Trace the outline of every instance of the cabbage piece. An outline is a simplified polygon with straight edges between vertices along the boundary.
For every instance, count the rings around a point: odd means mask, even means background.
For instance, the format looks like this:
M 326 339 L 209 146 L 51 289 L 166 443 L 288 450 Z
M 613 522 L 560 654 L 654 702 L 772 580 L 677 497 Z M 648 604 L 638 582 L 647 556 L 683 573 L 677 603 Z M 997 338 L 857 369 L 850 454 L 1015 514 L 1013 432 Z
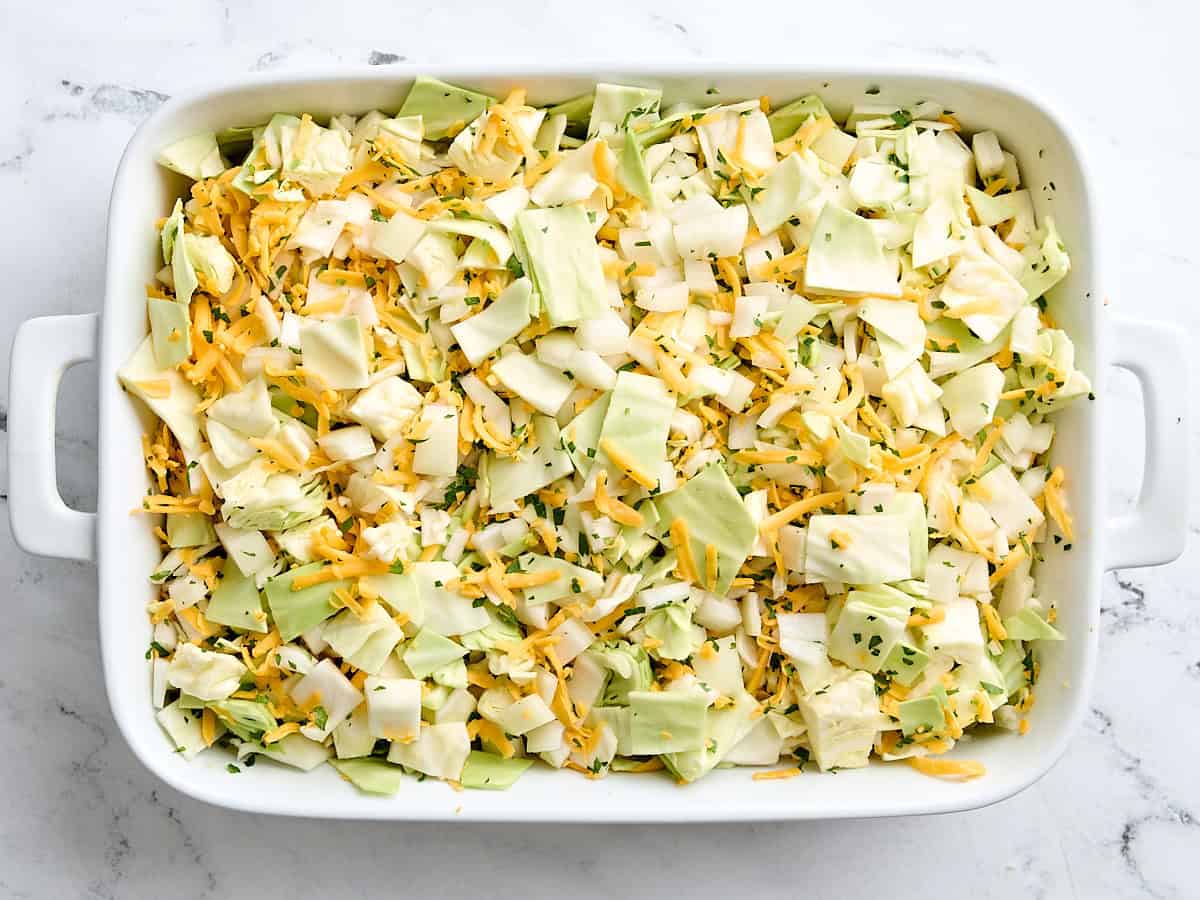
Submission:
M 455 781 L 461 778 L 466 761 L 471 751 L 470 747 L 471 741 L 464 722 L 448 721 L 423 725 L 416 740 L 406 743 L 395 742 L 391 744 L 388 754 L 388 760 L 433 777 Z
M 909 537 L 910 563 L 913 578 L 923 579 L 926 574 L 929 540 L 924 499 L 921 494 L 914 492 L 898 492 L 865 509 L 860 504 L 859 515 L 890 514 L 899 515 L 906 520 Z
M 987 561 L 981 556 L 961 550 L 946 543 L 940 543 L 933 546 L 929 554 L 926 577 L 930 599 L 939 604 L 953 603 L 960 595 L 973 596 L 982 596 L 989 593 Z
M 771 765 L 777 763 L 783 750 L 783 739 L 775 723 L 781 716 L 770 712 L 758 720 L 742 740 L 726 755 L 724 762 L 729 765 Z
M 227 251 L 219 238 L 211 235 L 204 236 L 182 233 L 176 243 L 177 249 L 181 241 L 188 261 L 198 276 L 204 276 L 202 286 L 211 294 L 219 296 L 230 290 L 236 270 L 236 264 L 231 254 Z
M 805 582 L 839 582 L 857 585 L 873 585 L 904 580 L 912 578 L 912 566 L 909 547 L 909 524 L 906 516 L 885 514 L 868 516 L 816 514 L 810 518 L 806 545 Z
M 321 633 L 322 640 L 329 644 L 338 655 L 355 667 L 370 674 L 377 674 L 382 670 L 395 647 L 403 638 L 403 632 L 381 605 L 373 605 L 365 616 L 361 618 L 352 610 L 344 610 L 326 624 Z
M 335 390 L 360 389 L 368 387 L 369 375 L 367 351 L 360 321 L 355 315 L 324 321 L 303 320 L 300 327 L 300 338 L 304 370 L 320 380 L 322 386 Z
M 939 698 L 933 695 L 926 696 L 901 702 L 898 707 L 901 729 L 906 737 L 919 732 L 936 733 L 944 729 L 946 724 L 943 707 Z
M 940 654 L 953 658 L 955 662 L 965 665 L 977 662 L 985 654 L 985 638 L 976 600 L 961 597 L 955 601 L 939 607 L 944 611 L 944 618 L 939 621 L 917 627 L 923 638 L 925 651 L 931 654 Z
M 470 650 L 475 651 L 488 651 L 497 649 L 503 645 L 519 643 L 522 639 L 523 635 L 515 620 L 511 621 L 503 620 L 494 612 L 488 611 L 487 624 L 482 628 L 462 635 L 459 642 Z
M 851 667 L 873 673 L 878 672 L 905 634 L 914 600 L 906 594 L 882 585 L 874 589 L 850 591 L 829 639 L 829 656 Z
M 176 367 L 191 355 L 191 335 L 188 306 L 180 302 L 152 297 L 147 297 L 147 306 L 155 360 L 159 369 L 167 369 Z
M 208 606 L 204 614 L 209 621 L 234 628 L 259 633 L 266 633 L 269 629 L 262 605 L 261 597 L 253 577 L 246 577 L 232 559 L 227 559 L 223 567 L 220 581 L 214 590 Z
M 720 464 L 710 464 L 678 488 L 654 499 L 661 527 L 667 530 L 676 519 L 682 518 L 687 525 L 693 559 L 702 578 L 706 557 L 706 547 L 711 544 L 717 548 L 717 583 L 706 587 L 718 594 L 724 594 L 749 554 L 757 535 L 757 529 L 740 496 Z
M 1010 543 L 1016 541 L 1021 534 L 1029 535 L 1041 525 L 1046 517 L 1020 485 L 1010 468 L 1006 465 L 998 465 L 979 479 L 976 492 L 978 499 L 1004 533 Z
M 254 188 L 267 182 L 277 174 L 282 158 L 282 145 L 285 135 L 292 136 L 300 122 L 298 117 L 285 114 L 275 114 L 266 126 L 255 131 L 254 142 L 246 158 L 232 182 L 233 187 L 247 194 L 252 194 Z
M 532 282 L 524 277 L 515 281 L 502 291 L 499 296 L 480 312 L 450 326 L 451 331 L 467 359 L 473 366 L 477 366 L 504 344 L 518 335 L 531 321 L 530 308 L 532 296 Z
M 599 185 L 596 177 L 595 160 L 597 153 L 607 155 L 609 151 L 607 145 L 598 140 L 593 140 L 575 149 L 563 152 L 557 163 L 540 179 L 530 192 L 530 199 L 534 205 L 542 207 L 555 207 L 567 204 L 584 203 L 593 195 Z M 597 213 L 591 210 L 588 219 L 593 225 L 592 217 Z M 513 233 L 514 240 L 519 244 L 520 235 Z
M 581 321 L 598 317 L 607 309 L 607 288 L 592 224 L 583 210 L 575 205 L 544 209 L 529 209 L 517 214 L 514 232 L 521 246 L 533 284 L 553 326 L 574 325 Z
M 949 415 L 952 427 L 962 436 L 969 439 L 993 420 L 1001 391 L 1004 385 L 1004 374 L 994 363 L 988 362 L 973 367 L 951 378 L 942 385 L 941 403 Z
M 936 413 L 936 420 L 941 421 L 941 413 L 936 401 L 942 396 L 942 390 L 929 376 L 918 362 L 913 362 L 884 385 L 880 393 L 902 428 L 924 423 L 923 414 L 931 410 Z
M 486 752 L 472 750 L 468 755 L 462 769 L 460 781 L 463 787 L 475 789 L 498 790 L 505 790 L 512 786 L 518 779 L 533 763 L 533 759 L 507 758 Z
M 222 724 L 244 741 L 261 741 L 263 734 L 276 728 L 278 723 L 265 704 L 254 700 L 234 699 L 211 702 L 205 705 L 212 710 Z
M 523 153 L 505 143 L 496 143 L 486 152 L 481 152 L 481 142 L 489 116 L 480 115 L 456 136 L 447 151 L 448 160 L 469 176 L 492 183 L 506 183 L 514 176 L 523 159 Z M 524 138 L 528 145 L 532 145 L 545 118 L 545 111 L 524 107 L 508 110 L 507 119 Z
M 405 262 L 413 267 L 419 275 L 419 283 L 424 295 L 435 294 L 454 279 L 461 265 L 457 252 L 458 242 L 453 236 L 437 232 L 430 228 L 406 255 Z M 437 303 L 437 297 L 432 296 L 429 303 Z
M 449 404 L 429 404 L 419 414 L 416 428 L 423 430 L 424 436 L 417 445 L 414 453 L 412 469 L 415 474 L 448 477 L 454 476 L 458 468 L 458 442 L 459 430 L 457 409 Z
M 269 462 L 261 458 L 253 461 L 236 474 L 221 483 L 221 492 L 225 502 L 221 509 L 221 514 L 229 525 L 239 529 L 280 531 L 288 529 L 321 515 L 325 507 L 325 489 L 319 480 L 314 478 L 305 482 L 299 474 L 276 471 Z
M 816 95 L 807 95 L 790 102 L 774 110 L 767 116 L 773 140 L 778 142 L 794 134 L 799 127 L 810 118 L 831 118 L 829 112 L 820 98 Z
M 421 725 L 421 708 L 422 682 L 416 679 L 369 676 L 364 685 L 368 714 L 368 728 L 373 737 L 402 742 L 417 738 Z
M 182 304 L 186 307 L 198 285 L 198 281 L 194 267 L 185 247 L 184 213 L 182 201 L 177 199 L 171 213 L 164 222 L 161 231 L 161 246 L 164 263 L 171 267 L 173 287 L 176 301 Z M 175 252 L 183 248 L 183 252 Z
M 743 203 L 725 207 L 709 196 L 701 194 L 671 209 L 671 218 L 674 223 L 673 234 L 679 254 L 686 259 L 708 261 L 740 254 L 749 226 L 749 211 Z
M 962 255 L 954 265 L 938 291 L 938 298 L 951 311 L 963 307 L 977 307 L 982 304 L 986 309 L 964 315 L 962 320 L 972 332 L 984 341 L 994 340 L 1007 325 L 1029 296 L 1024 286 L 1003 267 L 985 254 Z
M 789 297 L 781 315 L 776 324 L 774 330 L 775 336 L 786 342 L 794 341 L 802 328 L 822 313 L 827 313 L 840 307 L 841 303 L 815 304 L 798 295 Z M 811 364 L 813 360 L 809 360 L 807 364 Z
M 930 661 L 931 657 L 923 651 L 901 641 L 894 646 L 891 652 L 883 662 L 879 670 L 901 684 L 907 686 L 911 686 L 921 674 Z
M 508 390 L 520 397 L 544 415 L 555 416 L 566 402 L 573 389 L 573 383 L 558 370 L 545 364 L 535 357 L 517 352 L 512 352 L 503 356 L 492 365 L 492 372 Z
M 193 180 L 199 180 L 219 175 L 226 169 L 226 162 L 222 159 L 215 133 L 207 132 L 188 136 L 174 142 L 160 150 L 156 160 L 162 165 Z
M 597 444 L 610 444 L 632 461 L 650 478 L 657 480 L 666 460 L 666 443 L 669 432 L 670 416 L 675 407 L 674 399 L 662 381 L 656 377 L 629 372 L 620 372 L 609 398 Z M 601 450 L 596 455 L 597 462 L 607 466 L 611 477 L 624 471 Z
M 604 706 L 628 706 L 630 691 L 648 691 L 654 679 L 649 656 L 643 647 L 631 644 L 624 640 L 594 643 L 586 653 L 610 672 L 598 702 Z
M 405 663 L 416 678 L 426 678 L 434 671 L 465 656 L 467 652 L 466 648 L 431 630 L 421 629 L 413 639 L 405 648 L 402 655 Z
M 451 217 L 434 220 L 429 225 L 430 230 L 440 234 L 465 236 L 473 239 L 473 246 L 480 244 L 492 253 L 488 266 L 473 266 L 469 268 L 485 268 L 502 269 L 513 254 L 513 246 L 503 229 L 489 222 L 475 219 Z
M 955 352 L 929 350 L 929 376 L 937 380 L 979 364 L 999 352 L 1008 344 L 1009 329 L 1002 330 L 993 340 L 985 342 L 977 338 L 964 323 L 952 319 L 940 318 L 927 325 L 928 334 L 941 339 L 953 341 Z M 1014 319 L 1014 326 L 1023 313 L 1020 309 Z M 1022 352 L 1014 347 L 1014 352 Z
M 333 429 L 318 439 L 317 443 L 329 458 L 334 461 L 356 461 L 372 455 L 377 451 L 368 429 L 362 426 L 348 426 Z
M 834 768 L 856 768 L 866 766 L 873 745 L 884 720 L 879 708 L 873 677 L 866 672 L 854 671 L 822 690 L 798 698 L 799 711 L 804 721 L 810 746 L 819 767 L 824 771 Z
M 891 212 L 909 192 L 907 174 L 899 167 L 883 159 L 875 158 L 868 158 L 857 161 L 850 174 L 849 190 L 852 197 L 859 208 Z
M 797 676 L 803 689 L 810 693 L 822 689 L 833 681 L 835 671 L 829 659 L 828 650 L 828 622 L 825 613 L 777 613 L 780 649 L 789 659 L 795 668 Z
M 991 228 L 1003 222 L 1020 217 L 1025 217 L 1032 221 L 1034 214 L 1031 196 L 1028 190 L 1013 191 L 993 196 L 973 186 L 966 186 L 966 196 L 981 226 Z
M 411 421 L 422 402 L 422 395 L 409 383 L 400 377 L 394 375 L 381 379 L 357 394 L 347 408 L 347 417 L 367 427 L 377 440 L 385 441 L 392 437 Z
M 372 221 L 367 223 L 366 242 L 368 252 L 377 257 L 382 256 L 396 263 L 403 263 L 426 234 L 429 226 L 427 222 L 409 214 L 403 210 L 399 210 L 384 222 Z
M 895 265 L 885 256 L 879 241 L 867 220 L 833 204 L 826 204 L 814 226 L 804 274 L 806 291 L 834 295 L 869 295 L 883 297 L 900 297 L 900 288 Z
M 747 204 L 760 234 L 767 235 L 781 227 L 801 206 L 814 198 L 820 191 L 824 178 L 818 165 L 797 153 L 791 153 L 777 164 L 763 181 L 760 190 L 751 194 Z
M 1028 673 L 1025 667 L 1026 653 L 1024 645 L 1019 641 L 1010 639 L 1003 642 L 1001 655 L 990 658 L 998 670 L 1002 679 L 1000 686 L 1004 692 L 1001 696 L 1005 698 L 1010 697 L 1028 684 Z M 1029 660 L 1032 664 L 1032 653 Z
M 307 671 L 302 678 L 289 683 L 288 690 L 295 704 L 303 709 L 312 709 L 315 724 L 304 726 L 306 737 L 323 740 L 336 730 L 362 702 L 362 693 L 341 671 L 331 659 L 324 659 Z
M 651 755 L 697 751 L 704 747 L 707 734 L 706 724 L 708 700 L 705 691 L 698 689 L 655 691 L 633 691 L 628 694 L 630 714 L 630 750 L 632 755 Z
M 640 199 L 649 208 L 653 209 L 655 205 L 650 176 L 641 147 L 633 131 L 626 129 L 624 137 L 617 174 L 622 185 L 632 194 Z
M 515 501 L 571 473 L 573 467 L 570 455 L 561 447 L 558 427 L 553 419 L 547 416 L 534 416 L 531 423 L 537 442 L 536 450 L 524 450 L 518 457 L 501 457 L 491 454 L 487 454 L 486 478 L 488 486 L 490 507 L 495 512 L 505 512 L 517 509 Z
M 522 185 L 518 185 L 493 195 L 483 201 L 483 205 L 488 214 L 507 229 L 512 230 L 517 214 L 528 207 L 530 200 L 530 192 Z
M 642 626 L 647 636 L 659 642 L 654 651 L 655 656 L 661 659 L 683 660 L 691 656 L 700 648 L 705 636 L 705 630 L 692 622 L 691 614 L 687 607 L 673 603 L 653 610 L 646 615 Z
M 404 775 L 403 770 L 380 759 L 368 758 L 352 758 L 350 759 L 330 759 L 329 763 L 342 777 L 364 793 L 374 795 L 389 796 L 394 794 L 399 790 Z
M 582 594 L 592 595 L 601 591 L 604 585 L 604 578 L 594 571 L 578 566 L 561 559 L 537 554 L 528 553 L 519 557 L 520 572 L 537 573 L 544 571 L 558 571 L 558 577 L 554 580 L 541 585 L 525 588 L 523 592 L 525 606 L 535 606 L 558 601 L 562 598 Z
M 731 162 L 754 172 L 767 172 L 777 164 L 771 126 L 757 101 L 752 100 L 712 110 L 698 120 L 695 129 L 708 171 L 714 174 L 721 172 L 728 176 Z
M 594 103 L 595 97 L 594 93 L 590 92 L 561 102 L 547 108 L 547 117 L 561 116 L 567 121 L 567 130 L 576 137 L 581 137 L 586 133 L 586 129 Z
M 288 244 L 289 248 L 307 251 L 305 258 L 318 258 L 330 256 L 335 244 L 349 220 L 351 206 L 349 202 L 342 200 L 321 200 L 309 207 L 297 226 Z M 310 296 L 309 303 L 314 300 Z
M 577 471 L 585 477 L 590 471 L 597 453 L 597 445 L 609 405 L 611 393 L 604 393 L 591 403 L 562 429 L 561 440 Z
M 1046 622 L 1033 607 L 1027 607 L 1004 620 L 1003 624 L 1009 639 L 1022 641 L 1043 640 L 1059 641 L 1065 639 L 1062 633 Z
M 168 537 L 168 546 L 173 548 L 196 547 L 213 543 L 217 538 L 209 517 L 201 512 L 194 513 L 168 513 L 166 517 L 166 529 Z
M 423 125 L 425 138 L 434 141 L 445 139 L 454 128 L 474 120 L 495 102 L 493 97 L 422 75 L 416 78 L 397 114 L 398 117 L 420 116 Z
M 337 522 L 330 516 L 324 515 L 283 531 L 276 532 L 271 535 L 281 550 L 293 559 L 301 563 L 313 562 L 315 558 L 312 547 L 314 537 L 324 529 L 337 529 Z
M 264 437 L 275 428 L 277 423 L 264 379 L 260 376 L 252 380 L 239 391 L 223 395 L 209 406 L 207 412 L 208 417 L 249 437 Z
M 424 610 L 423 628 L 444 636 L 462 635 L 485 628 L 491 622 L 487 609 L 483 607 L 475 607 L 470 599 L 447 587 L 449 583 L 458 578 L 458 570 L 453 564 L 445 562 L 418 562 L 410 566 Z
M 709 649 L 702 649 L 692 661 L 691 666 L 701 684 L 724 695 L 734 697 L 744 692 L 742 665 L 737 652 L 737 640 L 734 635 L 719 638 L 711 637 L 705 641 Z
M 627 128 L 632 122 L 657 114 L 662 96 L 661 89 L 602 83 L 596 85 L 591 106 L 587 134 L 588 138 L 607 135 Z
M 243 752 L 260 754 L 274 761 L 305 771 L 311 771 L 327 761 L 332 754 L 331 750 L 323 744 L 297 733 L 287 735 L 278 741 L 265 746 L 250 743 L 244 744 L 239 749 L 239 759 Z
M 234 473 L 244 464 L 251 461 L 258 455 L 259 451 L 244 435 L 213 419 L 209 419 L 204 423 L 212 454 L 220 464 Z M 233 474 L 227 474 L 221 481 L 227 480 Z
M 410 623 L 417 627 L 422 627 L 425 616 L 425 605 L 415 576 L 411 571 L 403 574 L 394 573 L 381 575 L 366 576 L 362 579 L 364 586 L 378 594 L 394 614 L 407 616 Z M 415 562 L 409 569 L 418 569 L 428 564 Z M 434 563 L 440 571 L 444 571 L 445 563 Z
M 1032 300 L 1042 296 L 1066 276 L 1070 268 L 1070 259 L 1052 218 L 1046 217 L 1043 227 L 1037 237 L 1036 243 L 1025 251 L 1026 265 L 1019 282 Z
M 873 327 L 876 333 L 887 377 L 893 379 L 912 363 L 918 360 L 924 351 L 926 336 L 926 327 L 919 314 L 917 304 L 906 301 L 892 301 L 879 298 L 866 298 L 858 306 L 858 317 Z
M 709 708 L 706 714 L 706 739 L 701 749 L 678 753 L 665 754 L 661 758 L 670 772 L 683 781 L 692 782 L 702 777 L 718 765 L 733 748 L 737 746 L 752 728 L 761 712 L 761 707 L 749 692 L 742 690 L 732 694 L 734 704 L 723 709 Z
M 169 737 L 176 752 L 186 760 L 190 760 L 208 747 L 202 733 L 200 714 L 193 710 L 183 708 L 179 699 L 156 712 L 156 719 Z
M 340 588 L 347 588 L 351 582 L 346 579 L 324 582 L 307 587 L 297 591 L 292 591 L 292 583 L 296 577 L 319 571 L 326 565 L 318 562 L 294 569 L 269 579 L 265 584 L 264 589 L 273 620 L 283 642 L 288 642 L 334 615 L 338 608 L 332 601 L 334 591 Z
M 247 668 L 238 657 L 227 654 L 203 650 L 190 642 L 179 645 L 168 664 L 166 675 L 169 684 L 202 701 L 224 700 L 238 688 L 241 679 L 247 672 Z
M 324 128 L 307 119 L 293 128 L 286 124 L 281 128 L 282 174 L 284 179 L 298 183 L 314 198 L 332 194 L 352 165 L 349 146 L 349 136 L 341 132 Z
M 518 699 L 499 713 L 496 720 L 507 735 L 519 736 L 556 720 L 555 715 L 538 694 L 531 694 Z

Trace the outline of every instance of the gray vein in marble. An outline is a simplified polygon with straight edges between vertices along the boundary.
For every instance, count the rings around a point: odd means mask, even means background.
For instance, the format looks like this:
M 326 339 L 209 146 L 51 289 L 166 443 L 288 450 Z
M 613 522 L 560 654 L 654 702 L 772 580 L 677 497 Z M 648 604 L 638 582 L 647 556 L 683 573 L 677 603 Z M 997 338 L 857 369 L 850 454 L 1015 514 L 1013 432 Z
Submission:
M 102 83 L 91 88 L 66 79 L 60 81 L 60 87 L 67 97 L 81 102 L 68 108 L 52 110 L 43 115 L 43 120 L 49 122 L 60 120 L 84 120 L 97 116 L 118 116 L 134 122 L 140 122 L 169 99 L 169 95 L 156 90 L 124 86 L 112 83 Z
M 23 135 L 20 140 L 20 150 L 0 161 L 0 172 L 19 172 L 23 170 L 27 162 L 33 153 L 33 144 L 31 138 L 27 135 Z
M 1179 805 L 1157 779 L 1148 772 L 1141 757 L 1131 752 L 1118 740 L 1112 717 L 1094 706 L 1085 727 L 1106 740 L 1109 751 L 1114 757 L 1117 768 L 1133 782 L 1141 799 L 1151 807 L 1150 811 L 1128 818 L 1123 825 L 1119 836 L 1114 842 L 1118 848 L 1124 864 L 1147 895 L 1157 897 L 1167 896 L 1156 890 L 1146 879 L 1139 858 L 1139 833 L 1147 824 L 1154 823 L 1196 828 L 1200 825 L 1189 810 Z
M 650 19 L 654 24 L 657 30 L 667 36 L 670 41 L 684 48 L 693 55 L 699 55 L 701 51 L 693 42 L 688 28 L 674 19 L 657 14 L 651 14 Z
M 189 856 L 190 860 L 202 872 L 207 889 L 205 894 L 216 890 L 219 884 L 215 872 L 208 866 L 205 854 L 199 847 L 189 828 L 183 821 L 176 807 L 165 802 L 160 798 L 158 790 L 150 790 L 149 795 L 149 802 L 157 810 L 161 811 L 173 830 L 178 836 L 182 846 Z
M 916 46 L 910 43 L 889 42 L 876 45 L 882 50 L 929 56 L 958 63 L 966 62 L 980 64 L 988 66 L 994 66 L 998 64 L 998 60 L 992 53 L 979 47 L 963 46 L 929 45 Z
M 1101 606 L 1100 613 L 1105 622 L 1104 629 L 1106 633 L 1122 632 L 1134 627 L 1148 623 L 1152 618 L 1147 609 L 1144 589 L 1128 577 L 1122 577 L 1122 572 L 1112 572 L 1112 578 L 1121 593 L 1121 599 L 1115 606 Z
M 377 50 L 371 50 L 367 58 L 367 64 L 375 66 L 395 64 L 407 60 L 406 56 L 390 52 L 386 52 Z
M 289 54 L 288 50 L 270 50 L 260 55 L 251 67 L 252 71 L 265 71 L 276 67 L 286 60 Z

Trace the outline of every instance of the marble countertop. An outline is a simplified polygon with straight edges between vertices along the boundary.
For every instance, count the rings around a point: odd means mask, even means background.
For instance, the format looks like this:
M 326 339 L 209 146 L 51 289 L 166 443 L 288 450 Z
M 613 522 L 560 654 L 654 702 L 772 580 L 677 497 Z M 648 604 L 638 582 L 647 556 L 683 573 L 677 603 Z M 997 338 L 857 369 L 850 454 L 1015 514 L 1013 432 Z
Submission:
M 904 894 L 905 871 L 919 861 L 922 896 L 966 889 L 975 897 L 1195 897 L 1192 858 L 1200 845 L 1200 781 L 1195 775 L 1200 687 L 1200 550 L 1193 539 L 1182 559 L 1167 567 L 1105 575 L 1099 666 L 1089 714 L 1062 761 L 1038 784 L 1013 799 L 977 812 L 921 819 L 732 827 L 556 827 L 408 826 L 287 820 L 224 812 L 181 796 L 142 769 L 116 732 L 99 675 L 94 568 L 23 555 L 0 515 L 0 589 L 6 609 L 0 641 L 0 898 L 239 896 L 273 881 L 272 895 L 372 895 L 397 888 L 441 897 L 505 882 L 527 896 L 624 895 L 633 872 L 640 892 L 861 897 Z M 6 315 L 0 323 L 0 347 L 9 348 L 16 325 L 29 316 L 100 309 L 108 193 L 119 155 L 135 126 L 170 94 L 219 75 L 313 65 L 537 58 L 632 60 L 728 58 L 793 61 L 817 45 L 824 56 L 892 62 L 922 60 L 993 71 L 1033 86 L 1068 114 L 1081 134 L 1096 182 L 1112 308 L 1123 313 L 1168 321 L 1200 340 L 1200 310 L 1194 294 L 1200 129 L 1192 115 L 1197 12 L 1174 2 L 1113 2 L 1081 13 L 1071 4 L 1016 1 L 993 8 L 920 2 L 876 4 L 847 18 L 837 5 L 616 0 L 585 12 L 566 2 L 356 4 L 352 15 L 306 0 L 196 0 L 190 4 L 68 1 L 6 5 L 0 20 L 0 230 Z M 59 403 L 58 443 L 60 491 L 70 504 L 94 509 L 96 438 L 93 367 L 69 373 Z M 1140 470 L 1139 399 L 1132 379 L 1114 378 L 1104 451 L 1114 503 L 1130 503 Z M 5 454 L 0 451 L 0 506 L 7 496 Z M 0 445 L 8 440 L 5 408 L 0 406 Z M 0 372 L 0 396 L 7 396 L 7 363 Z

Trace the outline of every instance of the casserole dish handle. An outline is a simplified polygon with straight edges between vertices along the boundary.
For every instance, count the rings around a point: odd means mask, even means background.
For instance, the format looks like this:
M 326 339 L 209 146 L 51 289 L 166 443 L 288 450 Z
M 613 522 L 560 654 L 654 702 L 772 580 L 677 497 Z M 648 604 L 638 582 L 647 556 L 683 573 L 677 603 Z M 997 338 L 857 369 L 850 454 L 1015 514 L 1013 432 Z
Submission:
M 87 561 L 95 558 L 95 514 L 74 510 L 66 505 L 57 490 L 55 458 L 55 420 L 58 386 L 67 368 L 95 357 L 99 314 L 39 317 L 23 322 L 16 332 L 11 359 L 8 432 L 9 480 L 8 502 L 11 526 L 17 544 L 28 553 Z
M 1179 331 L 1166 324 L 1119 317 L 1110 323 L 1110 341 L 1114 348 L 1111 364 L 1129 371 L 1137 379 L 1142 390 L 1145 414 L 1145 453 L 1143 482 L 1133 509 L 1107 519 L 1105 541 L 1105 570 L 1158 565 L 1178 559 L 1185 546 L 1188 500 L 1189 437 L 1188 420 L 1189 371 L 1183 338 Z

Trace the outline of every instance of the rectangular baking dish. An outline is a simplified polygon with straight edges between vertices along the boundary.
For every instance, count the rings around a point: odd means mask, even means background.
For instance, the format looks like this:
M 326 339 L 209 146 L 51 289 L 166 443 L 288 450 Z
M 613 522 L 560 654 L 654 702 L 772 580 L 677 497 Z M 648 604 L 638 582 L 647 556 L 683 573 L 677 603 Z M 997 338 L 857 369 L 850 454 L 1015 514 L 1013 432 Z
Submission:
M 169 101 L 141 126 L 127 148 L 115 179 L 109 216 L 107 280 L 102 314 L 37 318 L 24 323 L 15 337 L 10 387 L 10 512 L 17 541 L 29 552 L 98 562 L 103 671 L 115 719 L 134 752 L 151 771 L 184 793 L 220 806 L 263 813 L 368 819 L 558 822 L 736 821 L 857 817 L 945 812 L 983 806 L 1007 797 L 1039 779 L 1061 755 L 1085 708 L 1096 652 L 1101 573 L 1108 569 L 1165 563 L 1182 552 L 1187 491 L 1186 362 L 1179 330 L 1138 320 L 1114 321 L 1106 314 L 1090 188 L 1077 145 L 1059 120 L 1024 92 L 998 82 L 925 68 L 835 67 L 688 64 L 668 66 L 432 67 L 420 71 L 500 96 L 516 85 L 528 86 L 532 103 L 562 100 L 587 91 L 599 80 L 662 87 L 665 103 L 686 99 L 703 104 L 766 95 L 775 104 L 817 91 L 838 115 L 858 101 L 910 103 L 929 97 L 952 109 L 968 131 L 991 127 L 1016 154 L 1040 215 L 1053 214 L 1073 258 L 1072 274 L 1052 293 L 1051 313 L 1076 341 L 1080 367 L 1094 378 L 1096 400 L 1077 404 L 1060 416 L 1054 457 L 1068 468 L 1070 497 L 1079 533 L 1073 549 L 1053 548 L 1042 570 L 1041 595 L 1057 601 L 1060 626 L 1069 640 L 1044 647 L 1038 695 L 1028 735 L 995 734 L 960 744 L 954 755 L 983 761 L 989 774 L 964 784 L 928 779 L 906 766 L 896 765 L 757 783 L 746 769 L 721 770 L 684 789 L 664 777 L 612 776 L 598 782 L 535 765 L 510 792 L 455 792 L 443 783 L 407 781 L 397 796 L 383 799 L 359 795 L 328 767 L 307 775 L 266 763 L 235 779 L 225 771 L 226 757 L 209 753 L 188 764 L 174 753 L 155 721 L 144 654 L 151 635 L 144 608 L 154 593 L 146 577 L 160 557 L 145 518 L 129 515 L 146 487 L 139 439 L 147 423 L 144 411 L 121 392 L 114 372 L 146 333 L 143 288 L 160 265 L 154 223 L 188 184 L 155 163 L 156 150 L 179 137 L 232 124 L 259 123 L 278 111 L 324 114 L 398 108 L 418 70 L 406 67 L 246 77 Z M 66 508 L 55 488 L 53 422 L 57 384 L 67 366 L 99 356 L 99 504 L 95 516 Z M 1146 417 L 1146 476 L 1138 503 L 1123 516 L 1105 515 L 1099 449 L 1108 365 L 1130 369 L 1142 385 Z

